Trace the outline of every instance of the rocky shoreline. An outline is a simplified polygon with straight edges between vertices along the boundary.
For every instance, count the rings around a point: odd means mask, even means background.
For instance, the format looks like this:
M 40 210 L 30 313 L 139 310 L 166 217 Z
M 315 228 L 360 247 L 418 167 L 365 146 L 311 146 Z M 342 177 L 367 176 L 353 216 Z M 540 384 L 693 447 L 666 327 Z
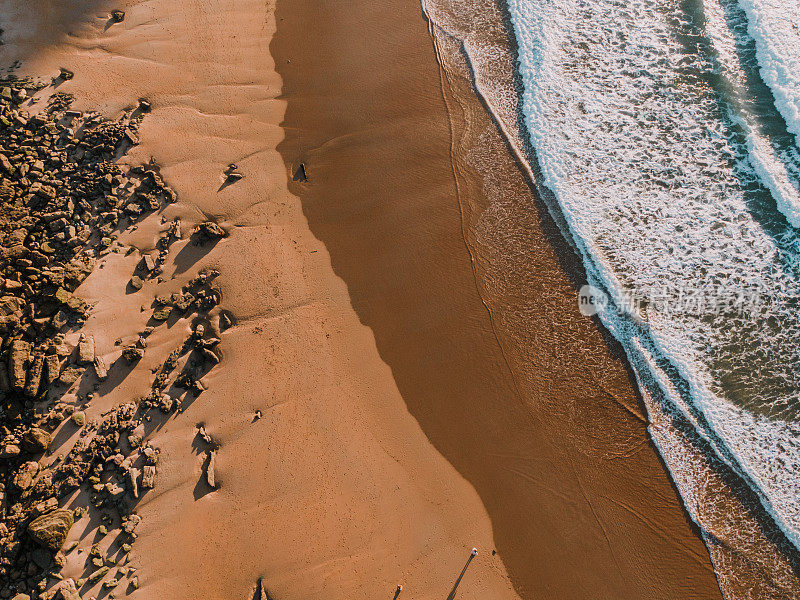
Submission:
M 154 298 L 149 323 L 134 343 L 122 344 L 119 356 L 111 365 L 96 351 L 94 339 L 80 332 L 92 307 L 74 293 L 108 253 L 131 254 L 139 250 L 119 242 L 120 233 L 134 229 L 142 219 L 177 201 L 176 193 L 165 184 L 155 163 L 129 167 L 117 162 L 138 140 L 137 128 L 151 107 L 145 99 L 114 121 L 95 114 L 71 110 L 72 96 L 58 92 L 51 94 L 45 109 L 37 112 L 31 97 L 51 84 L 11 78 L 0 81 L 0 340 L 0 598 L 60 598 L 74 600 L 101 584 L 106 597 L 138 587 L 138 579 L 128 557 L 141 517 L 135 512 L 138 501 L 156 484 L 159 451 L 147 441 L 148 423 L 180 412 L 184 398 L 204 392 L 201 378 L 220 361 L 219 332 L 232 324 L 232 317 L 220 309 L 221 295 L 213 284 L 216 271 L 200 273 L 174 294 Z M 180 318 L 191 318 L 191 333 L 152 374 L 152 384 L 142 395 L 89 420 L 86 413 L 101 383 L 116 371 L 124 379 L 146 353 L 148 335 L 161 325 Z M 172 244 L 184 235 L 180 221 L 164 222 L 165 227 L 153 253 L 145 253 L 128 283 L 128 293 L 138 293 L 150 278 L 159 282 Z M 87 553 L 75 541 L 64 545 L 75 522 L 86 516 L 95 532 L 95 543 Z M 221 226 L 210 222 L 195 227 L 191 243 L 204 244 L 226 236 Z M 82 577 L 71 579 L 59 574 L 71 552 L 86 553 Z M 215 489 L 214 460 L 217 446 L 201 427 L 198 434 L 208 446 L 204 478 Z M 55 437 L 75 441 L 62 455 Z M 72 77 L 72 73 L 63 69 L 53 84 Z

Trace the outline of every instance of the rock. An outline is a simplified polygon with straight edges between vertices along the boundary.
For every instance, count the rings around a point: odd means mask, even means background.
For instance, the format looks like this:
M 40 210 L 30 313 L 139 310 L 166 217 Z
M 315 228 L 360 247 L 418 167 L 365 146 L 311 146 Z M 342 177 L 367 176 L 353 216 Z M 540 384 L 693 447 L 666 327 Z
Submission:
M 19 593 L 19 594 L 14 595 L 11 600 L 31 600 L 31 597 L 28 595 L 23 593 Z
M 63 288 L 58 288 L 55 293 L 54 296 L 57 301 L 67 306 L 73 310 L 80 311 L 84 310 L 86 305 L 84 300 L 74 295 Z
M 106 364 L 105 359 L 99 356 L 95 356 L 94 365 L 96 375 L 99 380 L 103 381 L 107 378 L 108 374 L 108 368 Z
M 67 565 L 64 554 L 49 548 L 60 544 L 87 504 L 105 514 L 96 531 L 116 537 L 117 517 L 128 514 L 141 487 L 155 485 L 157 450 L 141 443 L 152 411 L 140 419 L 138 407 L 175 410 L 176 400 L 163 397 L 180 359 L 194 349 L 181 346 L 161 386 L 148 386 L 149 390 L 131 390 L 138 399 L 129 406 L 104 412 L 89 422 L 79 407 L 100 389 L 93 375 L 79 379 L 91 363 L 99 380 L 109 374 L 94 340 L 83 337 L 75 342 L 70 336 L 86 323 L 88 303 L 78 296 L 81 283 L 97 268 L 102 268 L 99 258 L 123 253 L 131 247 L 121 242 L 140 219 L 176 200 L 176 194 L 166 186 L 156 165 L 131 166 L 129 160 L 116 161 L 131 143 L 137 143 L 140 123 L 151 106 L 145 99 L 112 122 L 95 113 L 71 110 L 72 94 L 48 89 L 51 98 L 32 116 L 20 103 L 40 91 L 37 79 L 15 80 L 12 75 L 0 83 L 0 252 L 0 345 L 5 351 L 0 364 L 0 494 L 0 600 L 22 593 L 15 600 L 78 600 L 86 579 L 62 580 L 58 570 Z M 192 289 L 181 291 L 143 311 L 145 319 L 156 307 L 178 311 L 210 311 L 219 300 L 205 274 Z M 160 219 L 166 230 L 161 232 L 154 252 L 145 261 L 148 272 L 158 277 L 173 242 L 181 237 L 180 222 Z M 107 539 L 100 556 L 89 557 L 87 574 L 98 568 L 91 580 L 127 583 L 134 569 L 109 570 L 112 561 L 121 558 L 107 548 Z M 38 462 L 28 461 L 29 453 L 52 449 L 57 444 L 46 438 L 67 418 L 83 429 L 66 426 L 65 435 L 77 434 L 62 455 Z M 60 381 L 75 388 L 81 382 L 80 399 L 75 394 L 46 398 L 41 394 Z M 77 502 L 73 518 L 58 509 L 58 497 Z M 144 354 L 143 345 L 124 351 L 128 359 L 137 360 Z M 111 11 L 108 26 L 125 18 L 123 11 Z M 74 551 L 69 558 L 76 569 L 86 556 Z M 225 235 L 223 229 L 208 228 L 210 237 Z M 143 286 L 151 276 L 138 270 L 139 282 Z M 74 73 L 64 68 L 58 76 L 71 80 Z M 137 520 L 122 519 L 129 532 Z M 129 552 L 134 533 L 124 539 Z M 115 591 L 109 588 L 102 593 L 113 599 Z M 26 431 L 38 424 L 42 433 Z M 38 517 L 51 522 L 44 527 Z M 134 448 L 126 443 L 135 438 Z
M 37 503 L 33 508 L 33 516 L 38 516 L 43 514 L 48 513 L 58 508 L 58 501 L 54 498 L 50 497 L 45 501 Z
M 123 487 L 116 483 L 112 482 L 105 483 L 105 489 L 109 496 L 113 499 L 120 499 L 125 492 L 125 490 Z
M 145 458 L 145 464 L 150 465 L 156 465 L 158 457 L 155 449 L 148 445 L 149 446 L 144 446 L 141 452 Z
M 45 381 L 48 386 L 52 385 L 59 377 L 60 371 L 60 361 L 58 356 L 54 354 L 46 355 L 44 360 L 45 364 Z
M 139 515 L 132 514 L 125 521 L 123 525 L 123 529 L 126 533 L 130 534 L 134 532 L 135 528 L 138 526 L 142 519 Z
M 70 417 L 72 422 L 78 427 L 84 426 L 86 419 L 85 413 L 82 411 L 76 411 Z
M 76 584 L 74 580 L 70 578 L 68 578 L 56 585 L 53 589 L 53 591 L 57 592 L 62 600 L 81 600 L 80 595 L 78 592 Z
M 166 306 L 158 309 L 153 312 L 152 318 L 158 321 L 163 321 L 167 320 L 170 316 L 172 311 L 172 307 Z
M 97 570 L 87 577 L 86 583 L 89 584 L 94 585 L 108 573 L 110 569 L 108 566 L 102 566 Z
M 5 444 L 0 451 L 0 459 L 4 459 L 13 458 L 17 456 L 22 452 L 19 446 L 15 444 Z
M 66 509 L 58 509 L 34 519 L 28 526 L 28 531 L 32 538 L 40 544 L 55 551 L 61 549 L 74 522 L 73 512 Z
M 9 364 L 9 374 L 11 381 L 12 388 L 16 391 L 22 392 L 25 386 L 27 378 L 27 366 L 30 358 L 31 344 L 22 340 L 15 340 L 12 344 L 11 354 Z
M 139 468 L 131 467 L 127 474 L 132 495 L 135 499 L 139 499 L 138 490 L 138 479 L 141 472 Z
M 25 432 L 22 438 L 22 445 L 23 449 L 30 453 L 34 454 L 45 451 L 48 448 L 52 441 L 51 435 L 42 429 L 38 428 L 32 428 Z
M 145 465 L 142 470 L 142 480 L 141 487 L 144 489 L 149 489 L 155 487 L 156 467 L 151 465 Z
M 30 461 L 23 464 L 19 469 L 14 479 L 14 484 L 21 490 L 27 490 L 32 484 L 34 479 L 38 473 L 40 468 L 38 462 Z
M 7 279 L 5 282 L 5 289 L 10 292 L 16 292 L 21 290 L 23 286 L 21 282 L 11 279 Z
M 220 363 L 220 358 L 211 350 L 204 347 L 200 349 L 200 352 L 205 359 L 213 365 Z
M 59 77 L 64 80 L 67 81 L 73 79 L 74 75 L 75 74 L 71 71 L 67 69 L 62 67 L 61 69 L 60 67 L 60 73 Z
M 65 310 L 60 310 L 52 317 L 52 324 L 55 329 L 58 330 L 65 326 L 69 320 L 69 315 Z
M 159 401 L 159 410 L 166 414 L 172 411 L 174 404 L 174 400 L 167 394 L 162 394 Z
M 204 426 L 200 426 L 198 429 L 198 435 L 205 443 L 209 444 L 213 444 L 213 438 L 209 435 Z
M 61 373 L 59 377 L 60 382 L 65 385 L 71 385 L 77 381 L 82 374 L 83 370 L 79 368 L 73 367 L 66 367 Z
M 208 349 L 213 348 L 221 342 L 221 339 L 213 336 L 203 340 L 202 343 L 203 347 L 208 348 Z
M 197 225 L 196 232 L 201 238 L 204 238 L 210 240 L 220 239 L 226 235 L 224 229 L 216 223 L 209 221 Z
M 138 290 L 142 289 L 142 288 L 144 284 L 143 280 L 138 276 L 137 275 L 133 275 L 130 280 L 130 284 L 134 289 Z
M 36 396 L 40 388 L 44 366 L 44 357 L 41 355 L 37 355 L 33 360 L 28 371 L 27 380 L 24 392 L 27 396 L 32 397 Z
M 300 163 L 293 175 L 292 179 L 296 182 L 307 182 L 308 180 L 306 169 L 304 163 Z
M 207 459 L 206 478 L 208 485 L 212 488 L 216 489 L 215 464 L 216 451 L 212 450 L 207 452 Z
M 254 596 L 254 600 L 271 600 L 270 596 L 263 582 L 262 578 L 258 578 L 257 584 L 256 595 Z
M 130 362 L 135 362 L 139 360 L 143 357 L 145 353 L 144 349 L 136 347 L 135 345 L 129 345 L 124 348 L 122 352 L 122 357 L 126 360 Z
M 88 337 L 83 334 L 81 334 L 78 345 L 78 360 L 80 364 L 89 364 L 94 362 L 95 358 L 95 341 L 93 336 Z
M 139 145 L 139 140 L 138 136 L 134 130 L 127 128 L 124 132 L 124 136 L 127 141 L 132 145 Z
M 221 312 L 219 316 L 219 327 L 220 331 L 224 331 L 228 329 L 233 325 L 233 321 L 229 314 L 225 312 Z
M 176 219 L 171 223 L 168 234 L 176 239 L 182 239 L 181 223 L 180 219 Z
M 16 296 L 4 296 L 0 298 L 0 315 L 7 316 L 15 314 L 21 311 L 23 304 L 23 300 Z
M 58 338 L 58 341 L 55 346 L 56 353 L 60 358 L 64 358 L 69 356 L 72 354 L 72 350 L 68 344 L 64 343 L 63 338 Z
M 152 255 L 146 253 L 143 257 L 143 266 L 148 272 L 153 271 L 156 267 L 156 263 Z
M 119 10 L 114 10 L 110 12 L 110 17 L 113 22 L 118 23 L 123 21 L 125 17 L 125 11 Z

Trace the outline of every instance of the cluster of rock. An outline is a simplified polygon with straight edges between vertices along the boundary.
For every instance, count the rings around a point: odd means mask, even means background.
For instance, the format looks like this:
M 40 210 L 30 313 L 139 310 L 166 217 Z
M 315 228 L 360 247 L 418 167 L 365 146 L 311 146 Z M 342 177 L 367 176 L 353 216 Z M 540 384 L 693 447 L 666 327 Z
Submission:
M 80 599 L 81 588 L 101 582 L 111 593 L 118 585 L 139 586 L 134 569 L 125 563 L 141 519 L 134 511 L 140 496 L 156 482 L 158 451 L 147 442 L 145 426 L 153 407 L 166 414 L 180 408 L 180 398 L 166 391 L 182 386 L 195 394 L 203 391 L 199 378 L 220 360 L 215 348 L 220 339 L 201 323 L 156 373 L 148 394 L 88 421 L 84 411 L 94 393 L 79 396 L 63 394 L 78 380 L 103 381 L 111 369 L 96 351 L 93 338 L 81 334 L 76 346 L 67 343 L 64 333 L 80 330 L 90 308 L 74 292 L 104 254 L 123 251 L 116 238 L 147 215 L 177 200 L 175 193 L 163 182 L 156 164 L 128 167 L 114 162 L 138 141 L 137 128 L 150 104 L 143 100 L 115 122 L 69 109 L 73 100 L 67 93 L 52 94 L 46 110 L 32 116 L 22 107 L 41 86 L 28 80 L 0 79 L 0 597 Z M 211 286 L 216 272 L 200 274 L 176 294 L 155 299 L 152 322 L 136 343 L 123 347 L 122 360 L 134 363 L 144 356 L 147 334 L 172 315 L 206 314 L 222 301 L 219 292 Z M 85 578 L 63 580 L 59 572 L 76 543 L 64 546 L 75 520 L 87 513 L 100 520 L 99 534 L 116 533 L 115 541 L 105 554 L 96 544 L 88 554 Z M 180 221 L 173 221 L 159 241 L 157 256 L 147 255 L 130 283 L 138 290 L 148 278 L 158 277 L 172 243 L 182 237 Z M 80 434 L 67 455 L 51 457 L 54 432 L 60 428 Z M 197 243 L 225 235 L 215 224 L 203 224 L 196 230 Z M 73 509 L 59 506 L 78 489 L 84 492 L 71 500 Z M 186 365 L 179 371 L 180 358 L 188 354 Z
M 112 251 L 111 247 L 119 232 L 134 225 L 142 216 L 176 200 L 176 195 L 163 181 L 155 164 L 129 168 L 112 162 L 131 144 L 137 142 L 137 128 L 143 113 L 135 108 L 116 121 L 105 121 L 98 115 L 67 110 L 70 100 L 60 93 L 46 112 L 31 116 L 19 105 L 27 97 L 25 83 L 9 81 L 0 84 L 0 280 L 0 334 L 8 368 L 0 368 L 0 391 L 23 393 L 31 399 L 44 387 L 59 379 L 67 349 L 60 348 L 57 334 L 67 327 L 83 323 L 88 306 L 72 293 L 93 269 L 97 258 Z
M 272 600 L 272 597 L 269 593 L 261 577 L 257 581 L 251 597 L 254 600 Z

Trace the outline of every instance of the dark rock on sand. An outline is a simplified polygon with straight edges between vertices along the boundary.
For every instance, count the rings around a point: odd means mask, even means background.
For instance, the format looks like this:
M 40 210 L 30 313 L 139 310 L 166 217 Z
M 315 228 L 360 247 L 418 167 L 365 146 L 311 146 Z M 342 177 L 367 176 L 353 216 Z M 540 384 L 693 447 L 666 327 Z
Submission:
M 31 360 L 27 375 L 26 385 L 24 389 L 25 396 L 32 397 L 36 396 L 39 390 L 42 378 L 44 367 L 44 356 L 38 354 Z
M 123 349 L 122 353 L 122 357 L 129 362 L 135 362 L 139 360 L 143 357 L 145 353 L 144 349 L 138 347 L 134 345 L 128 345 Z
M 215 468 L 216 456 L 216 451 L 210 449 L 207 453 L 206 479 L 208 484 L 211 488 L 216 489 L 217 485 Z
M 224 229 L 219 225 L 211 221 L 207 221 L 198 225 L 195 231 L 198 237 L 202 240 L 216 240 L 226 236 Z
M 28 526 L 28 531 L 31 537 L 40 544 L 54 551 L 59 550 L 63 545 L 71 528 L 74 523 L 74 517 L 72 511 L 65 509 L 58 509 L 36 518 Z
M 33 454 L 45 451 L 50 446 L 52 439 L 50 434 L 42 429 L 33 427 L 24 433 L 22 439 L 22 446 L 24 450 Z
M 137 290 L 139 290 L 143 287 L 144 283 L 142 279 L 138 276 L 137 275 L 133 275 L 130 280 L 131 287 L 132 287 Z
M 300 163 L 298 167 L 295 170 L 292 177 L 293 181 L 298 182 L 307 182 L 308 180 L 304 163 Z
M 60 371 L 60 360 L 57 354 L 51 354 L 46 356 L 45 357 L 45 383 L 49 386 L 53 384 L 59 377 Z
M 145 465 L 142 469 L 142 476 L 141 487 L 144 489 L 149 489 L 155 487 L 156 467 L 151 465 Z
M 13 390 L 21 392 L 24 389 L 27 378 L 27 367 L 30 356 L 31 344 L 23 340 L 15 340 L 12 344 L 9 365 L 9 370 L 10 382 Z

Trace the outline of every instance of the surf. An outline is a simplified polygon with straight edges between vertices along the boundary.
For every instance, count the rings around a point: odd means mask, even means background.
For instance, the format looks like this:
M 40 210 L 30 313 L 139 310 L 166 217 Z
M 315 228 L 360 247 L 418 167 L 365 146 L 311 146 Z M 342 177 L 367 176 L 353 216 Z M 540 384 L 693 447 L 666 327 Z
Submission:
M 797 153 L 791 121 L 783 115 L 790 104 L 773 101 L 769 77 L 762 78 L 765 51 L 749 36 L 753 24 L 735 3 L 723 1 L 657 3 L 650 0 L 551 3 L 537 0 L 507 1 L 519 52 L 523 118 L 541 173 L 542 185 L 552 192 L 586 268 L 588 280 L 611 299 L 599 318 L 625 347 L 642 385 L 657 387 L 667 409 L 682 417 L 722 463 L 744 480 L 789 540 L 800 546 L 800 440 L 798 387 L 800 358 L 795 342 L 799 334 L 800 244 L 795 227 L 800 221 Z M 668 464 L 674 472 L 683 466 L 674 460 Z M 690 490 L 680 489 L 686 501 Z

